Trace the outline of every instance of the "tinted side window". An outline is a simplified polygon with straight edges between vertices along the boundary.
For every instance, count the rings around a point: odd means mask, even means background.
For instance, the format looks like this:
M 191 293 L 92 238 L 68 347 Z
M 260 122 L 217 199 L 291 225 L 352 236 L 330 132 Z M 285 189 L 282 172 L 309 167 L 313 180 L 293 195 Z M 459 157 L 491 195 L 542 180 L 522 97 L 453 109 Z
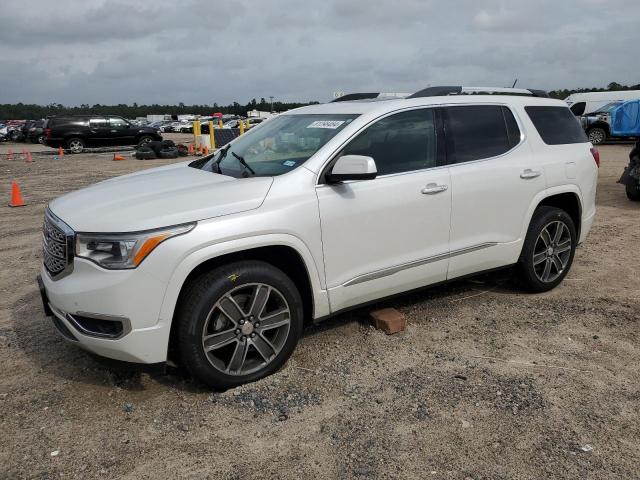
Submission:
M 521 132 L 516 121 L 512 112 L 508 107 L 504 106 L 503 105 L 502 109 L 507 129 L 510 147 L 512 148 L 519 144 L 521 139 Z
M 90 121 L 90 127 L 94 128 L 107 127 L 107 123 L 106 119 L 102 118 L 91 118 Z
M 576 116 L 579 116 L 584 114 L 586 107 L 586 102 L 577 102 L 570 107 L 571 112 Z
M 473 105 L 471 106 L 455 106 L 445 108 L 445 125 L 447 140 L 447 156 L 449 163 L 458 163 L 493 157 L 505 153 L 511 149 L 513 145 L 507 130 L 507 124 L 502 106 L 486 105 Z M 519 129 L 517 134 L 519 143 Z M 516 124 L 514 128 L 514 139 Z M 512 116 L 511 111 L 507 112 Z
M 111 127 L 116 128 L 123 128 L 127 125 L 125 121 L 123 119 L 119 118 L 109 118 L 109 123 Z M 93 121 L 92 119 L 92 123 L 93 125 Z
M 343 151 L 342 155 L 350 154 L 370 156 L 375 160 L 379 176 L 383 175 L 423 169 L 436 166 L 436 139 L 433 109 L 420 109 L 394 114 L 380 120 L 373 124 L 351 141 Z
M 525 110 L 531 119 L 542 139 L 546 144 L 551 145 L 582 143 L 589 142 L 578 120 L 567 107 L 557 106 L 526 106 Z

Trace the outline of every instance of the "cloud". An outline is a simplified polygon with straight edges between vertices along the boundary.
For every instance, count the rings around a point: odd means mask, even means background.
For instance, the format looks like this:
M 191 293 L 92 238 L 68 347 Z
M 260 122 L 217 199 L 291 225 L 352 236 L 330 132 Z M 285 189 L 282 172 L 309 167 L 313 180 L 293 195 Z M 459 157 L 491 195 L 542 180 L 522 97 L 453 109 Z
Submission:
M 414 91 L 434 84 L 459 84 L 510 85 L 517 76 L 519 85 L 550 89 L 556 88 L 640 82 L 635 64 L 628 53 L 637 42 L 640 8 L 638 0 L 511 0 L 457 0 L 451 3 L 432 0 L 398 0 L 372 3 L 368 0 L 301 2 L 294 0 L 228 1 L 158 0 L 151 2 L 131 2 L 123 0 L 31 0 L 27 3 L 7 2 L 0 17 L 0 103 L 26 102 L 75 104 L 88 103 L 226 103 L 272 96 L 280 100 L 328 100 L 333 91 Z

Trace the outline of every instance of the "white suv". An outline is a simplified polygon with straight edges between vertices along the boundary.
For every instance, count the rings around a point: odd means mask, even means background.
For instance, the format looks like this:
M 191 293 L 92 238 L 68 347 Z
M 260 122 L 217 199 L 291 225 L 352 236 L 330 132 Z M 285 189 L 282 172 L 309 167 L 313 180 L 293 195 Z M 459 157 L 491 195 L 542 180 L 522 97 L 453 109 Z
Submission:
M 483 95 L 484 90 L 434 86 L 401 99 L 375 94 L 350 94 L 331 103 L 300 108 L 270 119 L 208 157 L 111 179 L 54 200 L 47 209 L 44 224 L 44 262 L 39 280 L 46 310 L 63 336 L 93 353 L 121 360 L 144 363 L 166 362 L 169 351 L 199 379 L 218 388 L 253 381 L 276 371 L 291 355 L 307 321 L 318 321 L 338 312 L 399 293 L 493 269 L 514 266 L 524 287 L 536 293 L 558 286 L 570 268 L 576 246 L 585 239 L 594 219 L 598 155 L 564 102 L 547 99 L 540 91 L 514 90 Z

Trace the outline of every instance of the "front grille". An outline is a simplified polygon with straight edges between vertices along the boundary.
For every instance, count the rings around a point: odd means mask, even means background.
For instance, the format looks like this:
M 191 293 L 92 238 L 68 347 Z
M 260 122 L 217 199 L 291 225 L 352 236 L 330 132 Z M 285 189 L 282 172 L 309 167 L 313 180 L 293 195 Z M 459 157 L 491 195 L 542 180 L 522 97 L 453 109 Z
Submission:
M 73 256 L 74 234 L 71 228 L 55 216 L 47 209 L 44 220 L 43 229 L 43 262 L 52 279 L 56 279 L 71 272 L 73 268 Z

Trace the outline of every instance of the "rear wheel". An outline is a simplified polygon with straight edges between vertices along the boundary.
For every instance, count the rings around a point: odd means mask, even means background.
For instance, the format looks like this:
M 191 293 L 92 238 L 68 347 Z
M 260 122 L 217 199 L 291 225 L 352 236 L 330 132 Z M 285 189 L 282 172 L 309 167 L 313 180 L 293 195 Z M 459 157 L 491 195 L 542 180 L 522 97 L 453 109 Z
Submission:
M 640 184 L 635 184 L 637 185 L 626 185 L 626 194 L 629 200 L 636 201 L 640 201 Z
M 254 261 L 242 261 L 219 267 L 195 279 L 187 286 L 177 314 L 178 328 L 178 346 L 181 358 L 188 370 L 195 376 L 212 387 L 227 388 L 258 380 L 277 371 L 291 355 L 294 350 L 303 327 L 303 313 L 301 297 L 293 282 L 280 270 L 264 262 Z
M 555 288 L 564 278 L 570 269 L 573 259 L 577 242 L 576 231 L 574 223 L 570 216 L 564 211 L 555 207 L 543 206 L 536 210 L 530 224 L 518 265 L 519 278 L 524 287 L 533 292 L 543 292 Z
M 67 140 L 67 149 L 71 151 L 73 153 L 80 153 L 84 150 L 85 146 L 85 144 L 83 140 L 79 138 L 72 138 Z
M 605 142 L 606 138 L 607 138 L 607 134 L 605 130 L 601 128 L 593 128 L 588 131 L 588 137 L 590 142 L 594 145 L 600 145 Z

